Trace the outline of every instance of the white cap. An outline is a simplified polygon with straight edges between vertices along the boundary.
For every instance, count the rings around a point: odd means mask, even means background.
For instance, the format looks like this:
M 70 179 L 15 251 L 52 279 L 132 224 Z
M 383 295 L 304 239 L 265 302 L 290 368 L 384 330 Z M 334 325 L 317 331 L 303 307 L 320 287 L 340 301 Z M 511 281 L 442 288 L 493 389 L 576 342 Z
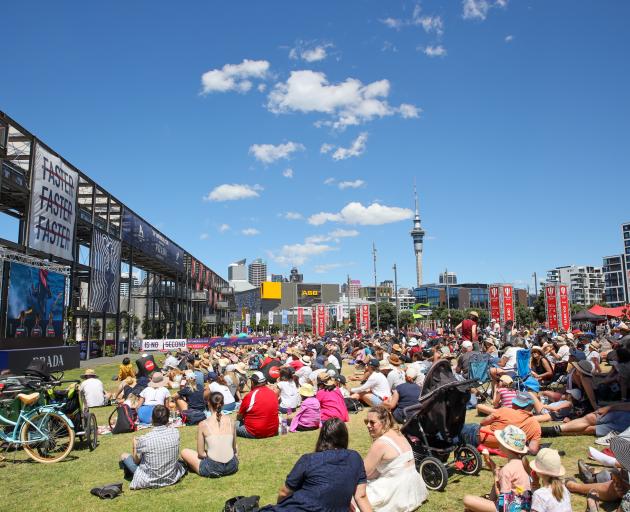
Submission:
M 473 346 L 472 342 L 469 340 L 464 340 L 462 343 L 461 347 L 464 348 L 472 348 Z
M 405 373 L 408 378 L 415 380 L 418 376 L 418 371 L 416 367 L 410 366 L 406 371 Z

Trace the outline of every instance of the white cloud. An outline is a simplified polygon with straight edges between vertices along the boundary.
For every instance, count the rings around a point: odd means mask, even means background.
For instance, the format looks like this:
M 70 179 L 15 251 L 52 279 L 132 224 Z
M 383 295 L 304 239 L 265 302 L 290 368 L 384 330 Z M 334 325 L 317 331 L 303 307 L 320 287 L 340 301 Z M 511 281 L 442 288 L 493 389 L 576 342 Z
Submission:
M 301 151 L 305 149 L 301 143 L 289 142 L 288 143 L 276 145 L 268 144 L 253 144 L 249 149 L 249 153 L 254 155 L 257 160 L 265 164 L 269 164 L 280 159 L 288 159 L 291 155 L 293 153 L 297 151 Z
M 331 237 L 338 238 L 355 237 L 359 235 L 359 231 L 355 230 L 337 229 L 329 233 Z
M 301 55 L 302 58 L 309 63 L 323 60 L 327 57 L 327 53 L 326 49 L 322 46 L 317 46 L 317 47 L 310 49 L 304 51 Z
M 266 90 L 266 85 L 265 83 L 261 83 L 257 86 L 257 90 L 262 93 L 263 92 Z
M 509 35 L 505 37 L 505 42 L 508 43 L 513 41 L 513 35 Z
M 199 240 L 205 240 L 209 238 L 209 237 L 208 233 L 202 233 L 199 238 L 201 239 Z
M 287 212 L 284 214 L 284 218 L 288 220 L 299 220 L 303 219 L 303 215 L 297 212 Z
M 482 21 L 486 19 L 490 9 L 497 7 L 503 8 L 507 7 L 508 0 L 496 0 L 493 2 L 490 0 L 463 0 L 463 11 L 462 15 L 464 19 L 477 19 Z
M 330 251 L 335 250 L 335 248 L 325 244 L 304 242 L 290 245 L 284 245 L 278 252 L 269 252 L 269 255 L 276 263 L 284 265 L 302 265 L 311 257 L 323 254 Z
M 252 236 L 259 235 L 260 233 L 260 231 L 258 229 L 254 228 L 246 228 L 242 230 L 241 229 L 241 233 L 246 236 Z
M 326 179 L 325 179 L 323 183 L 326 185 L 329 185 L 335 182 L 335 178 L 331 177 L 330 177 Z
M 373 203 L 366 207 L 358 202 L 351 202 L 344 207 L 339 213 L 321 212 L 313 215 L 309 217 L 308 222 L 313 225 L 320 225 L 326 222 L 338 222 L 353 225 L 379 225 L 396 222 L 409 219 L 413 217 L 413 211 L 407 208 L 393 207 L 382 205 L 378 203 Z
M 439 35 L 442 35 L 444 26 L 443 21 L 440 16 L 421 15 L 421 7 L 418 3 L 414 8 L 411 18 L 405 19 L 401 19 L 389 17 L 381 20 L 380 21 L 388 27 L 394 29 L 399 30 L 404 27 L 411 26 L 420 26 L 428 33 L 434 32 Z
M 359 188 L 365 185 L 365 181 L 364 181 L 360 179 L 356 179 L 358 180 L 348 181 L 343 181 L 338 183 L 338 188 L 342 190 L 349 188 L 353 188 L 354 189 Z
M 257 184 L 252 186 L 243 184 L 223 184 L 216 187 L 207 195 L 202 198 L 206 201 L 216 201 L 218 202 L 236 200 L 259 197 L 259 192 L 264 188 Z
M 229 225 L 224 223 L 225 224 L 221 224 L 218 229 L 220 233 L 224 233 L 231 229 Z
M 293 60 L 303 60 L 310 63 L 325 60 L 328 55 L 327 49 L 333 47 L 334 45 L 330 43 L 318 44 L 311 42 L 298 41 L 295 47 L 289 51 L 289 58 Z
M 329 272 L 329 271 L 334 269 L 339 268 L 346 266 L 345 264 L 341 263 L 329 263 L 327 264 L 322 264 L 314 266 L 314 272 L 319 274 L 323 274 Z
M 383 43 L 383 47 L 381 49 L 382 52 L 390 51 L 394 53 L 398 52 L 398 48 L 392 43 L 390 41 L 386 41 Z
M 410 104 L 401 104 L 399 108 L 400 115 L 405 119 L 414 118 L 418 118 L 422 110 L 422 109 Z
M 267 108 L 274 113 L 284 113 L 295 112 L 310 113 L 317 112 L 330 115 L 334 121 L 319 121 L 317 125 L 324 125 L 339 129 L 352 125 L 358 125 L 373 119 L 398 114 L 398 109 L 390 106 L 386 100 L 390 90 L 390 83 L 386 79 L 370 83 L 365 85 L 357 79 L 349 78 L 338 84 L 330 84 L 324 73 L 308 70 L 292 71 L 288 81 L 281 83 L 277 83 L 269 94 Z
M 430 45 L 425 47 L 423 51 L 427 56 L 432 57 L 442 57 L 446 55 L 447 51 L 444 47 L 440 45 L 436 46 L 432 46 Z
M 243 93 L 249 91 L 253 84 L 249 79 L 265 79 L 270 65 L 268 61 L 262 60 L 257 61 L 245 59 L 239 64 L 226 64 L 220 69 L 215 69 L 208 71 L 202 75 L 201 79 L 202 85 L 202 94 L 207 94 L 217 92 L 237 91 Z
M 351 157 L 357 157 L 363 154 L 365 150 L 368 137 L 367 132 L 362 132 L 352 143 L 350 147 L 346 148 L 338 147 L 333 154 L 332 157 L 335 160 L 343 160 L 347 159 Z
M 333 150 L 335 146 L 332 144 L 327 143 L 323 143 L 321 147 L 320 148 L 320 153 L 322 154 L 326 154 Z
M 294 175 L 293 170 L 294 169 L 288 168 L 284 170 L 282 174 L 284 178 L 293 178 Z

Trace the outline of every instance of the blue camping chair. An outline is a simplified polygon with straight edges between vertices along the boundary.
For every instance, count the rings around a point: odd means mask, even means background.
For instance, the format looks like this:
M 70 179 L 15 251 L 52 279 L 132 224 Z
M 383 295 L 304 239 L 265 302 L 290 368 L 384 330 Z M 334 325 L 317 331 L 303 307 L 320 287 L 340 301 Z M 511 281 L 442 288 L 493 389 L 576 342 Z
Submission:
M 476 380 L 475 388 L 478 390 L 477 397 L 488 398 L 488 393 L 491 388 L 491 381 L 489 371 L 491 366 L 490 362 L 491 358 L 490 354 L 475 352 L 472 355 L 469 361 L 468 372 L 468 378 Z
M 531 374 L 530 364 L 531 352 L 529 349 L 522 349 L 517 351 L 516 377 L 514 380 L 516 389 L 520 391 L 526 391 L 539 392 L 540 386 L 538 382 Z

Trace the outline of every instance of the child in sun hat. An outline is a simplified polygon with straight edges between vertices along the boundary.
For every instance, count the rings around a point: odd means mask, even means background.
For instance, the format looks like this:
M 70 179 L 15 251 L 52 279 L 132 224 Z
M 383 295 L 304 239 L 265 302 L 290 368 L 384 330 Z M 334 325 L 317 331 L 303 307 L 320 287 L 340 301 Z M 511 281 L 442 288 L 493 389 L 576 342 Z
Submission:
M 490 493 L 490 499 L 483 498 L 478 496 L 466 495 L 463 500 L 465 510 L 472 512 L 493 512 L 497 510 L 504 510 L 498 508 L 500 502 L 508 497 L 520 497 L 531 490 L 530 478 L 523 464 L 522 458 L 528 451 L 526 434 L 520 428 L 508 424 L 503 430 L 498 430 L 493 433 L 507 456 L 508 462 L 502 468 L 498 468 L 489 456 L 488 452 L 484 450 L 483 454 L 486 464 L 494 474 L 494 485 Z
M 290 432 L 315 430 L 319 428 L 321 418 L 320 411 L 320 404 L 315 395 L 315 389 L 313 385 L 309 383 L 304 383 L 298 390 L 301 400 L 301 404 L 290 424 Z
M 543 448 L 538 453 L 535 460 L 530 463 L 530 467 L 533 471 L 532 475 L 534 488 L 538 488 L 534 492 L 532 499 L 532 504 L 531 508 L 532 512 L 572 512 L 570 493 L 564 485 L 562 478 L 565 473 L 565 469 L 562 464 L 558 451 L 548 448 Z

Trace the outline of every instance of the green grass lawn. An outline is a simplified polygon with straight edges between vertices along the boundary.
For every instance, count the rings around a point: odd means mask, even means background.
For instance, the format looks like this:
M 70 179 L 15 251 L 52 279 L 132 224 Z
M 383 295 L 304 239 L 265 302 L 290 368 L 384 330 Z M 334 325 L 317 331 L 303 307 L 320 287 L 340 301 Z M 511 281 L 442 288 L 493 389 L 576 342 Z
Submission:
M 131 439 L 135 434 L 106 435 L 101 437 L 99 447 L 91 453 L 79 444 L 63 462 L 47 465 L 33 462 L 21 452 L 7 454 L 7 461 L 0 471 L 0 510 L 73 511 L 97 511 L 106 510 L 129 511 L 145 510 L 153 512 L 164 511 L 221 511 L 225 501 L 236 495 L 261 495 L 261 504 L 275 502 L 278 489 L 297 460 L 302 454 L 313 450 L 318 432 L 304 432 L 263 440 L 238 439 L 240 466 L 237 474 L 219 479 L 205 479 L 191 473 L 175 486 L 153 490 L 129 491 L 128 483 L 124 483 L 124 494 L 113 501 L 99 499 L 89 494 L 91 487 L 123 481 L 118 465 L 119 453 L 131 451 Z M 490 490 L 491 474 L 484 469 L 478 477 L 452 476 L 444 493 L 431 492 L 423 510 L 462 511 L 462 497 L 468 493 L 482 495 Z M 569 476 L 577 472 L 577 458 L 586 458 L 586 449 L 593 441 L 593 437 L 565 437 L 552 439 L 552 447 L 567 452 L 564 461 Z M 349 425 L 350 447 L 365 456 L 371 443 L 363 422 L 366 411 L 352 416 Z M 110 380 L 117 370 L 117 365 L 103 365 L 94 367 L 109 390 L 114 389 L 117 383 Z M 195 448 L 196 427 L 180 428 L 181 447 Z M 105 424 L 112 407 L 94 409 L 100 424 Z M 574 497 L 573 506 L 576 511 L 584 509 L 585 500 Z M 65 378 L 78 378 L 82 370 L 67 372 Z M 469 412 L 469 421 L 479 421 L 474 412 Z

